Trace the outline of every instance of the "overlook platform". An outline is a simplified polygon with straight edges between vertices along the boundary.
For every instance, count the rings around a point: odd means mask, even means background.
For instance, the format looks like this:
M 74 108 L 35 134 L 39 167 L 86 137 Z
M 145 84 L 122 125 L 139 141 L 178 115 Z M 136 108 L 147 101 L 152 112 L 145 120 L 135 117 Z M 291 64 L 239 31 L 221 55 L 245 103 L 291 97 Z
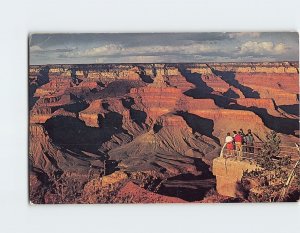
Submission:
M 226 149 L 226 143 L 223 147 L 220 154 L 220 157 L 215 158 L 213 161 L 213 165 L 212 169 L 213 173 L 216 177 L 216 189 L 219 194 L 226 196 L 233 197 L 237 197 L 239 192 L 238 185 L 245 171 L 253 171 L 259 169 L 259 167 L 254 160 L 259 156 L 259 152 L 262 148 L 260 143 L 256 143 L 255 145 L 251 147 L 249 153 L 249 147 L 244 146 L 241 151 L 233 150 L 229 151 Z M 284 145 L 280 147 L 280 152 L 279 156 L 291 156 L 292 163 L 291 166 L 291 172 L 293 171 L 293 167 L 299 160 L 299 152 L 297 146 L 292 146 Z M 286 178 L 289 180 L 289 177 Z

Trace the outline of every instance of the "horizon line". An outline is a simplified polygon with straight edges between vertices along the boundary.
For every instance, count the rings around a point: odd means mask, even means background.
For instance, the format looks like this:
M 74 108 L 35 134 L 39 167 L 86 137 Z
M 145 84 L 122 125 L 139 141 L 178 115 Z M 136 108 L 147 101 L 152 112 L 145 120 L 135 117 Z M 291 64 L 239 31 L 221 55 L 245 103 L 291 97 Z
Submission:
M 216 61 L 198 62 L 121 62 L 97 63 L 56 63 L 36 64 L 28 64 L 29 66 L 33 66 L 52 65 L 104 65 L 115 64 L 113 65 L 122 64 L 198 64 L 217 63 L 282 63 L 286 62 L 291 63 L 299 63 L 299 60 L 282 60 L 280 61 L 236 61 L 238 62 L 232 61 L 224 61 L 220 62 Z

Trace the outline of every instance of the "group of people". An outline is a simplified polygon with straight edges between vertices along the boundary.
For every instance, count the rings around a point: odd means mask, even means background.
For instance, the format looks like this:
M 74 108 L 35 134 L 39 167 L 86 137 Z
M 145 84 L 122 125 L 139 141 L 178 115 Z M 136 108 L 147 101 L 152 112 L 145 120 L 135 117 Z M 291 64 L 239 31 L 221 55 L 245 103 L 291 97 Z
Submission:
M 229 155 L 234 155 L 234 151 L 236 151 L 238 156 L 241 156 L 243 152 L 254 153 L 254 137 L 250 129 L 249 128 L 247 133 L 246 135 L 241 128 L 237 133 L 237 131 L 233 131 L 233 136 L 231 136 L 230 132 L 228 132 L 226 138 L 225 137 L 226 148 Z

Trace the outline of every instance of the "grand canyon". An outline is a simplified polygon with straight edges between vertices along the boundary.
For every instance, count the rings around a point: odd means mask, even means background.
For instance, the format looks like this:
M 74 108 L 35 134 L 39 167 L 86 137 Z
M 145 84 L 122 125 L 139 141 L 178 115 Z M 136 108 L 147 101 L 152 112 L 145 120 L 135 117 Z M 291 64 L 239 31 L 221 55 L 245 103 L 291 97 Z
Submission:
M 263 141 L 269 131 L 274 131 L 280 136 L 282 144 L 292 146 L 299 142 L 299 71 L 298 62 L 228 62 L 224 63 L 142 63 L 119 64 L 29 65 L 29 191 L 31 203 L 173 203 L 196 202 L 241 202 L 246 201 L 241 197 L 223 193 L 218 176 L 223 168 L 216 162 L 220 155 L 227 132 L 242 129 L 251 129 L 256 142 Z M 234 165 L 238 170 L 240 165 L 236 160 Z

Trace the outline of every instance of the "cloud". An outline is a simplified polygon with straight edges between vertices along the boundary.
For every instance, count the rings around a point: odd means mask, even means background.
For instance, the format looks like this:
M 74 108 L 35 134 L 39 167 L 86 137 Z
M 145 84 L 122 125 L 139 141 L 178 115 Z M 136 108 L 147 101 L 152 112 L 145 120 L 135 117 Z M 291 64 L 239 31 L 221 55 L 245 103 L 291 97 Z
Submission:
M 36 45 L 30 47 L 30 51 L 31 53 L 34 52 L 38 52 L 43 50 L 40 46 Z
M 156 45 L 147 46 L 129 47 L 125 47 L 119 44 L 109 44 L 98 47 L 92 48 L 87 49 L 83 51 L 73 51 L 65 54 L 66 57 L 87 57 L 110 56 L 117 56 L 115 55 L 124 56 L 140 55 L 149 56 L 154 55 L 183 54 L 191 54 L 206 53 L 210 53 L 219 51 L 219 48 L 217 46 L 208 44 L 199 44 L 196 43 L 188 45 L 174 46 L 168 45 L 170 46 Z
M 242 54 L 257 54 L 261 55 L 266 54 L 282 54 L 286 52 L 288 48 L 284 43 L 279 43 L 275 44 L 275 43 L 268 41 L 261 42 L 253 41 L 248 41 L 244 43 L 239 47 L 239 53 Z
M 71 52 L 77 48 L 62 48 L 46 49 L 39 47 L 41 46 L 35 45 L 34 46 L 30 46 L 30 53 L 56 53 L 67 52 Z
M 233 38 L 248 37 L 256 38 L 260 37 L 261 33 L 259 32 L 236 32 L 234 33 L 229 33 L 229 38 Z
M 71 56 L 77 57 L 75 56 L 82 57 L 93 57 L 101 55 L 114 55 L 122 53 L 123 49 L 124 50 L 122 46 L 117 44 L 108 44 L 102 46 L 88 49 L 81 51 L 77 51 L 73 53 L 69 53 L 70 57 Z

